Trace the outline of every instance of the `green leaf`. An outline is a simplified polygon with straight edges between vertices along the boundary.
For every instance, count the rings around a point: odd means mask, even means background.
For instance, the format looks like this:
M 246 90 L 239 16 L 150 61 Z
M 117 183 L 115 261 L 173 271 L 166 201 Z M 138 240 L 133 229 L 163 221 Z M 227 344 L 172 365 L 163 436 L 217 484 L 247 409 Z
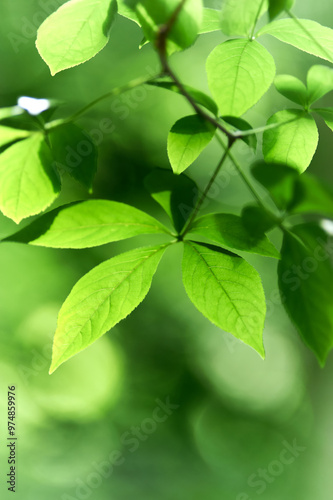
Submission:
M 193 210 L 198 197 L 198 188 L 195 182 L 184 174 L 176 175 L 167 170 L 156 168 L 145 178 L 145 186 L 156 202 L 159 203 L 168 215 L 178 233 L 182 230 L 186 221 Z
M 296 178 L 294 182 L 294 195 L 292 200 L 288 207 L 288 210 L 290 214 L 306 213 L 322 214 L 333 218 L 333 189 L 326 182 L 325 184 L 315 177 L 309 174 L 304 174 L 301 176 Z
M 5 126 L 0 126 L 0 147 L 1 147 L 12 142 L 28 137 L 31 133 L 32 132 L 20 129 L 17 129 Z
M 295 179 L 300 176 L 295 169 L 282 164 L 268 164 L 262 161 L 253 165 L 251 170 L 254 177 L 258 182 L 266 188 L 278 208 L 282 210 L 285 210 L 293 198 L 294 194 L 294 187 Z
M 244 119 L 231 116 L 223 116 L 222 118 L 224 122 L 225 122 L 230 125 L 232 125 L 232 130 L 235 131 L 244 131 L 253 130 L 253 127 L 245 120 Z M 251 148 L 255 151 L 256 151 L 257 145 L 257 139 L 256 134 L 250 134 L 252 135 L 240 136 L 240 139 L 244 142 Z
M 252 32 L 258 19 L 264 14 L 267 9 L 267 0 L 224 0 L 222 10 L 222 15 L 221 17 L 222 21 L 221 26 L 223 33 L 229 36 L 243 36 L 248 37 Z
M 193 99 L 196 103 L 204 107 L 208 110 L 215 115 L 219 112 L 216 104 L 211 97 L 200 91 L 192 87 L 186 85 L 182 85 L 186 91 Z M 178 94 L 182 95 L 182 93 L 178 86 L 173 82 L 161 80 L 155 80 L 147 83 L 149 85 L 169 90 Z
M 127 5 L 125 0 L 117 0 L 118 6 L 118 14 L 134 22 L 138 25 L 141 26 L 137 15 L 134 9 Z
M 152 279 L 162 256 L 168 245 L 140 248 L 119 255 L 97 266 L 77 282 L 62 307 L 59 314 L 57 328 L 55 333 L 51 368 L 50 373 L 54 372 L 61 364 L 90 345 L 105 333 L 127 316 L 143 301 L 151 286 Z
M 199 34 L 203 34 L 212 32 L 216 31 L 220 31 L 221 27 L 221 11 L 219 10 L 208 8 L 204 8 L 203 13 L 203 18 L 201 26 L 199 30 Z
M 105 200 L 88 200 L 55 209 L 42 216 L 31 224 L 3 241 L 10 241 L 26 243 L 33 245 L 54 248 L 71 248 L 78 249 L 94 247 L 144 234 L 153 234 L 170 233 L 159 221 L 145 213 L 131 206 L 121 203 Z
M 187 0 L 180 11 L 174 24 L 168 35 L 168 40 L 172 47 L 171 51 L 185 49 L 193 44 L 197 37 L 202 23 L 203 13 L 203 5 L 202 0 Z M 132 2 L 136 7 L 136 13 L 144 31 L 145 35 L 150 42 L 155 42 L 157 37 L 160 26 L 168 23 L 173 16 L 176 10 L 179 6 L 181 0 L 141 0 Z M 132 5 L 129 1 L 127 5 Z
M 168 137 L 168 155 L 173 170 L 176 174 L 180 174 L 190 166 L 207 146 L 214 136 L 216 130 L 213 125 L 208 122 L 198 115 L 192 115 L 181 118 L 173 126 Z
M 243 224 L 251 235 L 253 239 L 257 236 L 262 238 L 262 235 L 273 228 L 276 224 L 276 220 L 271 216 L 273 215 L 269 213 L 261 207 L 256 205 L 248 205 L 243 208 L 241 216 Z
M 333 131 L 333 107 L 331 108 L 320 108 L 312 109 L 323 118 L 327 126 Z
M 12 107 L 8 107 L 0 108 L 0 121 L 20 115 L 25 113 L 25 111 L 21 108 L 18 106 L 10 106 Z
M 268 11 L 270 20 L 272 20 L 285 10 L 290 10 L 294 3 L 294 0 L 269 0 L 269 7 Z
M 275 128 L 266 130 L 263 135 L 263 153 L 266 162 L 277 163 L 281 163 L 294 168 L 300 172 L 305 171 L 311 162 L 316 150 L 318 142 L 318 131 L 315 121 L 310 114 L 305 114 L 300 110 L 294 110 L 290 109 L 281 111 L 275 114 L 268 120 L 267 124 L 282 124 L 289 121 L 290 122 Z
M 286 310 L 305 343 L 316 355 L 320 363 L 324 364 L 327 356 L 333 345 L 333 310 L 332 306 L 333 288 L 333 272 L 331 260 L 332 247 L 328 245 L 328 236 L 322 229 L 314 224 L 302 224 L 291 229 L 297 237 L 285 232 L 282 250 L 282 258 L 279 263 L 278 271 L 279 279 L 279 286 L 283 303 Z
M 222 115 L 240 116 L 255 104 L 256 104 L 269 88 L 274 78 L 275 72 L 275 64 L 273 58 L 264 47 L 255 41 L 242 40 L 230 40 L 219 45 L 212 51 L 207 60 L 207 71 L 209 87 Z
M 245 226 L 241 217 L 231 214 L 216 213 L 203 216 L 197 219 L 190 228 L 190 234 L 198 234 L 211 240 L 229 249 L 234 249 L 270 257 L 279 258 L 279 253 L 274 246 L 264 234 L 252 233 Z
M 67 124 L 50 132 L 49 136 L 54 163 L 57 168 L 66 172 L 88 189 L 91 190 L 93 181 L 97 168 L 97 150 L 95 145 L 88 133 L 74 124 Z
M 60 191 L 60 181 L 58 175 L 52 167 L 52 159 L 50 151 L 44 140 L 43 134 L 37 133 L 30 137 L 13 145 L 0 155 L 0 208 L 3 213 L 18 223 L 24 218 L 40 213 L 48 207 L 57 197 Z
M 298 104 L 302 106 L 306 106 L 308 99 L 308 95 L 307 90 L 305 86 L 302 81 L 295 77 L 290 75 L 278 75 L 275 79 L 274 83 L 277 91 L 285 97 Z
M 52 75 L 64 70 L 85 62 L 95 56 L 98 52 L 104 48 L 108 41 L 109 37 L 109 32 L 117 11 L 117 5 L 116 0 L 71 0 L 63 5 L 55 12 L 44 21 L 38 30 L 36 43 L 38 51 L 43 59 L 49 67 Z
M 271 35 L 283 42 L 287 43 L 301 50 L 327 60 L 333 63 L 333 30 L 327 27 L 325 27 L 314 21 L 303 19 L 282 19 L 273 22 L 265 26 L 257 33 L 257 37 L 267 34 Z
M 244 260 L 238 256 L 214 246 L 186 241 L 184 246 L 183 269 L 183 280 L 186 291 L 190 299 L 199 311 L 213 323 L 255 349 L 263 358 L 265 354 L 262 338 L 266 309 L 265 298 L 259 274 L 255 269 Z
M 327 66 L 320 65 L 316 65 L 311 67 L 307 75 L 308 97 L 310 104 L 316 101 L 325 95 L 333 90 L 333 69 Z

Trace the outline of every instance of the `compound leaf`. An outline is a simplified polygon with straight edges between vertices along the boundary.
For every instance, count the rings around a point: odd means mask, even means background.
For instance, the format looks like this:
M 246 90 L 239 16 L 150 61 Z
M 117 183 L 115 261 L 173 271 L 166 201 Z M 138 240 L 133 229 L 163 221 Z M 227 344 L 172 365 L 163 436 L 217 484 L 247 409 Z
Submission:
M 231 214 L 216 213 L 203 216 L 196 220 L 191 227 L 190 234 L 198 234 L 207 238 L 224 247 L 257 254 L 270 257 L 279 258 L 279 253 L 264 233 L 259 235 L 248 230 L 241 217 Z
M 285 124 L 278 127 L 266 130 L 263 135 L 263 153 L 266 162 L 277 163 L 281 163 L 294 168 L 301 173 L 307 169 L 315 153 L 318 142 L 318 131 L 315 121 L 310 114 L 306 114 L 300 110 L 283 110 L 275 114 L 268 120 L 267 124 Z
M 72 248 L 79 249 L 93 247 L 143 234 L 154 234 L 169 233 L 167 229 L 153 217 L 131 206 L 121 203 L 105 200 L 89 200 L 58 208 L 44 215 L 20 231 L 2 241 L 13 241 L 54 248 Z
M 168 137 L 168 155 L 173 170 L 176 174 L 180 174 L 190 166 L 198 157 L 210 142 L 214 136 L 216 130 L 214 126 L 198 115 L 192 115 L 181 118 L 173 126 Z
M 222 115 L 236 116 L 240 116 L 260 100 L 268 89 L 273 81 L 275 74 L 275 64 L 273 58 L 265 48 L 256 41 L 243 40 L 239 39 L 237 40 L 230 40 L 219 45 L 212 51 L 207 60 L 207 71 L 209 87 Z
M 50 373 L 54 372 L 56 368 L 71 357 L 87 347 L 127 316 L 143 301 L 151 286 L 152 279 L 162 256 L 168 245 L 140 248 L 124 253 L 104 262 L 93 269 L 80 279 L 74 287 L 60 310 L 54 340 L 52 361 Z
M 298 225 L 292 228 L 293 234 L 285 233 L 281 252 L 282 256 L 278 266 L 279 284 L 282 301 L 287 312 L 305 343 L 316 355 L 319 361 L 323 365 L 333 344 L 333 310 L 332 306 L 333 288 L 333 271 L 331 259 L 332 249 L 329 245 L 328 236 L 320 227 L 312 223 Z
M 260 277 L 255 269 L 239 256 L 214 246 L 186 241 L 184 246 L 183 267 L 183 282 L 188 296 L 198 310 L 213 323 L 255 349 L 263 358 L 265 354 L 262 337 L 266 310 L 265 298 Z
M 24 218 L 37 214 L 43 211 L 55 200 L 59 193 L 61 187 L 59 178 L 56 172 L 52 167 L 52 160 L 51 153 L 41 133 L 35 133 L 34 135 L 13 145 L 0 155 L 0 208 L 4 214 L 18 223 Z
M 95 56 L 107 44 L 109 36 L 109 32 L 117 11 L 117 4 L 116 0 L 70 0 L 47 18 L 38 29 L 36 45 L 41 56 L 49 67 L 52 75 L 54 75 L 60 71 L 67 69 L 85 62 Z

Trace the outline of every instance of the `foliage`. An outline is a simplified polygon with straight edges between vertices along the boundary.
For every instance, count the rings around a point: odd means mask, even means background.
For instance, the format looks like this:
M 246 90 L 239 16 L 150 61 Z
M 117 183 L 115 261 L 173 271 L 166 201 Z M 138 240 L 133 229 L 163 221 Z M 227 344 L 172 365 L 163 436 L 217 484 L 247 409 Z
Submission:
M 333 62 L 333 31 L 311 20 L 300 20 L 290 11 L 293 1 L 225 0 L 221 10 L 206 8 L 201 0 L 99 0 L 92 3 L 88 0 L 70 0 L 47 18 L 38 30 L 37 48 L 53 75 L 91 59 L 106 45 L 117 12 L 141 27 L 145 44 L 150 43 L 160 59 L 161 71 L 154 77 L 138 79 L 110 92 L 68 117 L 52 121 L 52 102 L 37 112 L 30 106 L 1 109 L 0 206 L 2 212 L 16 222 L 44 211 L 54 202 L 60 192 L 63 173 L 67 172 L 91 192 L 97 164 L 97 149 L 90 135 L 76 124 L 77 119 L 101 100 L 144 84 L 181 95 L 190 105 L 194 113 L 178 120 L 171 128 L 167 142 L 167 150 L 173 172 L 156 168 L 145 181 L 148 192 L 169 216 L 172 226 L 171 231 L 154 217 L 129 205 L 107 200 L 90 200 L 59 207 L 40 216 L 21 230 L 4 240 L 55 248 L 87 248 L 146 234 L 163 234 L 167 243 L 132 250 L 112 258 L 93 269 L 77 282 L 60 311 L 54 344 L 51 371 L 93 342 L 133 311 L 144 300 L 163 253 L 173 244 L 183 244 L 183 281 L 188 296 L 198 310 L 212 322 L 247 344 L 264 357 L 263 333 L 266 310 L 265 297 L 261 278 L 255 268 L 236 252 L 253 253 L 279 260 L 278 277 L 282 303 L 304 341 L 323 364 L 333 344 L 332 285 L 333 281 L 330 237 L 321 226 L 321 216 L 333 218 L 332 194 L 329 188 L 306 172 L 319 144 L 315 117 L 320 116 L 333 131 L 333 109 L 323 107 L 313 108 L 315 102 L 333 90 L 333 70 L 330 66 L 317 64 L 309 68 L 306 85 L 293 75 L 277 75 L 274 58 L 258 39 L 266 34 L 326 61 Z M 190 47 L 199 35 L 219 29 L 230 38 L 215 47 L 207 59 L 206 70 L 211 96 L 181 82 L 170 67 L 169 56 Z M 220 171 L 227 161 L 231 161 L 258 203 L 239 208 L 239 215 L 228 213 L 198 215 Z M 276 91 L 299 107 L 277 111 L 263 126 L 254 129 L 242 116 L 266 94 L 274 80 Z M 224 151 L 206 188 L 201 193 L 194 181 L 183 174 L 215 137 Z M 255 152 L 258 136 L 263 133 L 263 161 L 252 166 L 250 179 L 231 151 L 240 140 Z M 283 242 L 280 253 L 266 235 L 272 228 L 282 232 Z M 253 180 L 261 184 L 269 196 L 268 204 L 262 199 Z M 259 20 L 266 23 L 258 32 L 256 27 Z M 301 224 L 293 218 L 296 214 L 303 219 Z M 289 17 L 276 20 L 280 13 Z

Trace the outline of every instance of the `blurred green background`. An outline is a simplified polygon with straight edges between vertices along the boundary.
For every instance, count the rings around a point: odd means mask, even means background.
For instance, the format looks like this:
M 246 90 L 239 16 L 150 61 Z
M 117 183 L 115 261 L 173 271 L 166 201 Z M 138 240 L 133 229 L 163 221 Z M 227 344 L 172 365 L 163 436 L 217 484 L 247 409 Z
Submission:
M 327 500 L 333 489 L 332 388 L 333 360 L 331 355 L 324 370 L 320 369 L 313 355 L 304 348 L 282 308 L 277 295 L 276 263 L 262 257 L 249 259 L 262 274 L 268 303 L 268 314 L 264 335 L 267 359 L 263 362 L 256 353 L 209 323 L 194 309 L 184 291 L 180 275 L 181 246 L 174 246 L 163 259 L 145 303 L 91 347 L 48 376 L 52 340 L 59 308 L 78 278 L 106 258 L 152 240 L 143 237 L 90 250 L 62 251 L 7 243 L 0 246 L 0 338 L 0 496 L 7 499 L 5 480 L 8 471 L 6 441 L 6 398 L 8 385 L 17 385 L 18 466 L 16 499 L 29 500 L 59 499 L 136 500 L 252 500 L 259 497 L 265 500 Z M 158 62 L 150 46 L 137 49 L 143 35 L 134 23 L 119 17 L 112 30 L 110 45 L 90 62 L 52 78 L 34 46 L 36 28 L 63 0 L 2 0 L 0 28 L 0 106 L 13 105 L 20 95 L 57 98 L 65 103 L 58 115 L 68 113 L 111 89 L 136 77 L 157 72 Z M 163 218 L 161 211 L 145 192 L 142 179 L 155 167 L 169 168 L 166 152 L 166 134 L 175 120 L 191 111 L 182 98 L 157 89 L 145 88 L 102 103 L 80 122 L 88 130 L 99 128 L 102 120 L 111 119 L 115 130 L 103 136 L 93 197 L 123 201 Z M 190 50 L 173 56 L 173 66 L 185 82 L 207 91 L 205 59 L 213 47 L 225 39 L 220 32 L 202 36 Z M 205 210 L 227 210 L 236 213 L 252 198 L 228 164 Z M 262 40 L 275 56 L 279 73 L 289 73 L 304 79 L 308 68 L 320 61 L 268 37 Z M 332 135 L 320 122 L 321 139 L 310 171 L 331 182 Z M 332 1 L 297 0 L 295 13 L 333 28 Z M 290 104 L 273 89 L 245 117 L 254 125 L 262 125 L 272 113 Z M 201 186 L 205 185 L 219 157 L 218 145 L 212 144 L 188 172 Z M 88 197 L 80 186 L 66 176 L 59 204 Z M 15 231 L 17 225 L 0 215 L 0 238 Z M 173 406 L 160 423 L 152 420 L 158 406 L 169 401 Z M 243 146 L 236 153 L 247 169 L 255 157 Z M 118 463 L 110 468 L 112 456 Z M 280 236 L 272 235 L 278 245 Z M 217 0 L 206 4 L 218 6 Z

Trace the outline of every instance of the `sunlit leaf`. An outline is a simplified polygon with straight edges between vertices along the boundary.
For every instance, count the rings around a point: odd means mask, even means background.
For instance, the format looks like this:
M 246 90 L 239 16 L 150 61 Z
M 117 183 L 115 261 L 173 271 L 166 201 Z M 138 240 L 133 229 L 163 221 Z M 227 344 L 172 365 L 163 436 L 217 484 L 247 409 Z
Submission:
M 31 132 L 25 130 L 12 128 L 10 127 L 4 126 L 0 126 L 0 147 L 15 141 L 21 139 L 28 137 L 31 133 Z
M 190 234 L 198 234 L 207 238 L 229 249 L 238 250 L 258 254 L 270 257 L 279 258 L 279 253 L 264 233 L 258 235 L 258 232 L 253 233 L 245 226 L 241 217 L 231 214 L 217 213 L 203 216 L 199 218 L 191 225 Z
M 214 126 L 209 123 L 198 115 L 192 115 L 179 119 L 173 126 L 168 137 L 168 155 L 172 168 L 175 173 L 179 174 L 188 168 L 198 157 L 210 142 L 214 136 L 215 132 Z
M 297 78 L 290 75 L 278 75 L 274 81 L 275 86 L 279 93 L 294 102 L 302 106 L 306 105 L 308 101 L 308 95 L 307 90 L 305 86 L 302 81 Z
M 203 13 L 203 18 L 201 26 L 199 30 L 199 34 L 203 34 L 215 31 L 220 31 L 221 27 L 221 11 L 219 10 L 208 8 L 204 8 Z
M 36 133 L 30 137 L 13 145 L 0 155 L 0 208 L 3 213 L 18 223 L 24 218 L 40 213 L 48 207 L 56 198 L 60 190 L 60 181 L 56 172 L 52 167 L 52 160 L 51 153 L 41 133 Z
M 273 81 L 275 73 L 275 64 L 273 58 L 264 47 L 255 41 L 243 40 L 230 40 L 219 45 L 212 51 L 207 60 L 207 71 L 209 87 L 222 115 L 236 116 L 240 116 L 260 100 L 268 89 Z
M 320 65 L 316 65 L 311 67 L 308 73 L 307 78 L 308 94 L 309 98 L 309 102 L 312 103 L 316 101 L 325 95 L 333 90 L 333 69 L 327 66 Z
M 50 372 L 51 373 L 64 362 L 93 343 L 100 337 L 127 316 L 142 302 L 149 291 L 154 274 L 167 245 L 141 248 L 124 253 L 104 262 L 92 270 L 77 282 L 62 307 L 59 314 L 57 328 L 54 339 L 52 362 Z
M 275 114 L 268 120 L 267 124 L 280 124 L 290 122 L 273 129 L 265 130 L 263 137 L 263 153 L 266 162 L 277 163 L 281 163 L 294 168 L 301 172 L 305 171 L 311 162 L 316 150 L 318 142 L 318 132 L 316 124 L 311 115 L 307 114 L 300 110 L 284 110 Z
M 222 8 L 221 23 L 222 32 L 230 36 L 236 36 L 236 35 L 248 37 L 252 32 L 258 19 L 262 16 L 267 9 L 268 5 L 267 0 L 224 0 Z
M 108 43 L 109 32 L 117 10 L 117 5 L 116 0 L 71 0 L 62 6 L 42 23 L 38 30 L 36 45 L 41 56 L 48 65 L 53 75 L 61 71 L 83 63 L 96 55 Z
M 234 254 L 213 246 L 186 241 L 184 245 L 183 268 L 183 281 L 187 294 L 197 309 L 213 323 L 222 329 L 230 333 L 252 347 L 263 357 L 265 355 L 262 338 L 266 309 L 265 298 L 259 274 L 256 270 L 240 257 Z
M 333 30 L 327 27 L 325 27 L 314 21 L 305 19 L 282 19 L 273 22 L 265 26 L 257 33 L 256 37 L 266 34 L 272 35 L 279 40 L 294 46 L 299 49 L 331 62 L 333 63 Z
M 333 345 L 333 310 L 332 306 L 333 286 L 332 250 L 328 243 L 328 236 L 320 227 L 313 224 L 302 224 L 291 229 L 295 235 L 285 232 L 282 250 L 282 258 L 279 263 L 278 271 L 279 277 L 279 285 L 284 306 L 297 329 L 306 344 L 316 355 L 320 363 L 324 364 L 327 356 Z
M 28 226 L 2 241 L 13 241 L 27 243 L 34 245 L 55 248 L 86 248 L 93 247 L 143 234 L 155 234 L 168 233 L 167 229 L 153 217 L 131 206 L 121 203 L 105 200 L 88 200 L 56 209 L 42 216 Z

